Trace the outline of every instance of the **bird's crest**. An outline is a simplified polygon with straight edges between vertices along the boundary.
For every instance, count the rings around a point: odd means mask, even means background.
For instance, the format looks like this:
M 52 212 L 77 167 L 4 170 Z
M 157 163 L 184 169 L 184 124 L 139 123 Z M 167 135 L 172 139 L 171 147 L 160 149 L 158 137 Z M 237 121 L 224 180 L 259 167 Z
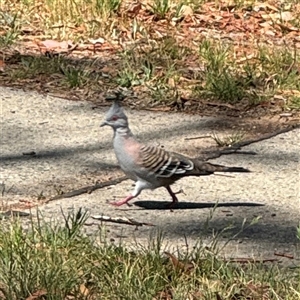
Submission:
M 108 111 L 107 114 L 106 119 L 111 119 L 111 117 L 115 116 L 119 116 L 117 117 L 127 120 L 127 116 L 126 116 L 122 107 L 120 106 L 118 101 L 114 101 L 112 105 Z

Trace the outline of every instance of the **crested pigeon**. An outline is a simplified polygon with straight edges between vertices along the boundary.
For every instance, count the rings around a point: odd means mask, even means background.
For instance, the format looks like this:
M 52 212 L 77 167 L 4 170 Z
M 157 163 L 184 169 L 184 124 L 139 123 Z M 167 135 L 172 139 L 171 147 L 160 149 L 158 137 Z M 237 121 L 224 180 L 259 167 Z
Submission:
M 127 203 L 132 199 L 136 197 L 145 189 L 155 189 L 161 187 L 165 187 L 169 193 L 172 199 L 171 206 L 178 201 L 176 194 L 172 191 L 170 186 L 179 179 L 186 176 L 201 176 L 210 175 L 216 172 L 250 172 L 249 170 L 241 167 L 228 167 L 221 165 L 213 164 L 195 159 L 186 157 L 180 154 L 173 152 L 169 152 L 161 148 L 152 146 L 148 146 L 141 143 L 136 139 L 129 128 L 128 119 L 118 102 L 114 101 L 106 116 L 105 121 L 99 126 L 111 126 L 114 131 L 113 144 L 115 153 L 120 166 L 126 175 L 135 182 L 135 187 L 132 193 L 125 198 L 119 201 L 110 203 L 116 206 L 120 206 Z

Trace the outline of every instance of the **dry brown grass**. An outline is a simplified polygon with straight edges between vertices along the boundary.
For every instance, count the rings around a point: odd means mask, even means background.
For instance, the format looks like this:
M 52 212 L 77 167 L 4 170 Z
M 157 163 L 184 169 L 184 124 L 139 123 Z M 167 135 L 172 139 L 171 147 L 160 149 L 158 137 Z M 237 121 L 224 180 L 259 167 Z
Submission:
M 258 2 L 254 1 L 181 1 L 157 0 L 134 2 L 115 0 L 51 0 L 45 1 L 17 0 L 7 0 L 0 3 L 0 20 L 4 28 L 0 33 L 0 47 L 2 55 L 2 72 L 0 76 L 0 82 L 7 85 L 18 84 L 32 86 L 36 89 L 62 94 L 73 94 L 80 99 L 94 100 L 99 94 L 99 90 L 104 91 L 121 86 L 132 90 L 138 98 L 143 99 L 143 106 L 166 106 L 172 109 L 195 110 L 200 104 L 202 112 L 208 102 L 228 103 L 228 107 L 222 106 L 216 108 L 229 109 L 232 104 L 239 112 L 259 107 L 262 112 L 270 106 L 273 113 L 299 109 L 300 87 L 299 25 L 300 7 L 296 0 L 281 4 L 277 1 Z

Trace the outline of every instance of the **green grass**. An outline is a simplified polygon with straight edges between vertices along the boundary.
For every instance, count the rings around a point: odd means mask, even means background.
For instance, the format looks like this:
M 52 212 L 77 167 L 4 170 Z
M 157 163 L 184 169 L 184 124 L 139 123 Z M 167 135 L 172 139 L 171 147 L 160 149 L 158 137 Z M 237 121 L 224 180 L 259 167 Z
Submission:
M 18 67 L 10 70 L 10 76 L 12 80 L 34 80 L 43 82 L 44 80 L 56 82 L 56 87 L 81 88 L 95 84 L 96 85 L 98 81 L 98 75 L 92 74 L 91 68 L 91 64 L 73 62 L 63 56 L 58 55 L 52 56 L 53 55 L 47 56 L 25 55 L 27 56 L 19 56 L 14 59 L 19 60 Z
M 52 58 L 44 56 L 31 56 L 19 56 L 18 59 L 20 60 L 19 64 L 19 68 L 11 72 L 11 77 L 18 79 L 35 78 L 41 75 L 49 75 L 61 72 L 60 71 L 60 68 L 63 63 L 63 59 L 60 57 L 54 57 Z
M 157 19 L 162 19 L 166 18 L 167 14 L 170 10 L 170 4 L 171 4 L 169 0 L 153 0 L 153 2 L 154 3 L 150 4 L 151 12 L 155 15 Z
M 17 14 L 12 14 L 0 11 L 0 24 L 2 27 L 2 34 L 0 34 L 0 47 L 6 47 L 11 45 L 18 39 L 20 32 L 19 33 L 20 25 L 20 19 L 19 19 Z
M 298 96 L 292 97 L 291 98 L 289 103 L 288 106 L 289 107 L 292 109 L 296 109 L 299 110 L 300 108 L 300 93 Z
M 87 214 L 80 210 L 63 217 L 65 221 L 63 225 L 47 224 L 41 221 L 37 222 L 32 222 L 28 229 L 23 229 L 18 220 L 4 222 L 0 229 L 0 299 L 26 299 L 32 295 L 44 292 L 44 299 L 189 299 L 278 299 L 293 300 L 299 299 L 300 281 L 300 268 L 288 269 L 274 265 L 265 265 L 258 263 L 241 264 L 226 262 L 216 256 L 217 242 L 212 249 L 205 247 L 200 243 L 190 253 L 165 253 L 162 246 L 163 236 L 158 233 L 150 238 L 148 246 L 133 245 L 135 252 L 123 246 L 121 242 L 113 244 L 103 238 L 104 226 L 99 232 L 92 236 L 85 235 L 83 225 L 87 218 Z
M 200 95 L 210 98 L 216 98 L 228 102 L 236 103 L 246 96 L 246 89 L 245 82 L 240 76 L 234 61 L 230 55 L 233 50 L 230 46 L 204 39 L 199 48 L 199 59 L 204 62 L 204 70 L 199 79 L 203 81 L 203 86 L 199 89 L 197 86 L 196 90 L 200 91 Z

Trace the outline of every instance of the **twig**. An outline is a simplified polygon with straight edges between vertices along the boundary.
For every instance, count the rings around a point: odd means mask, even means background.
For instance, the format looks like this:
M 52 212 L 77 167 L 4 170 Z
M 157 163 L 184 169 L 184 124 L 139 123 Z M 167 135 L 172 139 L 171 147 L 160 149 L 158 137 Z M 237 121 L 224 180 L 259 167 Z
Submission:
M 203 101 L 202 103 L 207 105 L 210 106 L 220 107 L 224 107 L 234 110 L 239 111 L 242 110 L 238 108 L 233 105 L 225 103 L 209 102 L 207 102 Z
M 9 211 L 1 212 L 0 215 L 0 220 L 4 218 L 15 217 L 27 217 L 31 216 L 31 214 L 26 212 L 13 210 L 7 210 Z
M 132 219 L 129 219 L 125 217 L 111 217 L 103 215 L 94 215 L 96 216 L 91 216 L 93 219 L 101 221 L 110 222 L 121 224 L 133 225 L 134 226 L 155 226 L 154 224 L 142 222 L 139 222 Z
M 52 93 L 48 93 L 48 97 L 49 96 L 57 98 L 61 98 L 61 99 L 74 101 L 75 100 L 80 100 L 78 96 L 74 95 L 69 96 L 64 94 Z
M 203 136 L 189 137 L 183 139 L 186 140 L 190 140 L 201 139 L 208 138 L 212 138 L 212 136 L 210 135 L 203 135 Z
M 85 221 L 84 226 L 89 226 L 98 225 L 98 223 L 94 222 L 86 222 Z
M 261 263 L 272 262 L 276 262 L 280 260 L 276 258 L 262 259 L 247 258 L 233 258 L 231 259 L 225 259 L 224 262 L 237 263 L 245 264 L 246 263 Z
M 286 118 L 294 116 L 293 115 L 293 113 L 283 113 L 279 115 L 281 119 L 282 118 L 285 118 L 286 116 Z
M 45 201 L 44 203 L 47 203 L 51 201 L 65 198 L 69 198 L 80 195 L 86 193 L 90 193 L 97 189 L 100 189 L 104 187 L 118 184 L 127 179 L 127 177 L 125 176 L 114 179 L 106 181 L 92 186 L 87 186 L 80 189 L 71 191 L 60 195 L 55 196 Z
M 290 259 L 294 259 L 294 256 L 290 254 L 283 253 L 279 252 L 274 252 L 275 257 L 276 256 L 285 257 Z
M 225 174 L 216 172 L 212 175 L 217 176 L 222 176 L 231 178 L 235 178 L 235 176 L 233 175 Z

